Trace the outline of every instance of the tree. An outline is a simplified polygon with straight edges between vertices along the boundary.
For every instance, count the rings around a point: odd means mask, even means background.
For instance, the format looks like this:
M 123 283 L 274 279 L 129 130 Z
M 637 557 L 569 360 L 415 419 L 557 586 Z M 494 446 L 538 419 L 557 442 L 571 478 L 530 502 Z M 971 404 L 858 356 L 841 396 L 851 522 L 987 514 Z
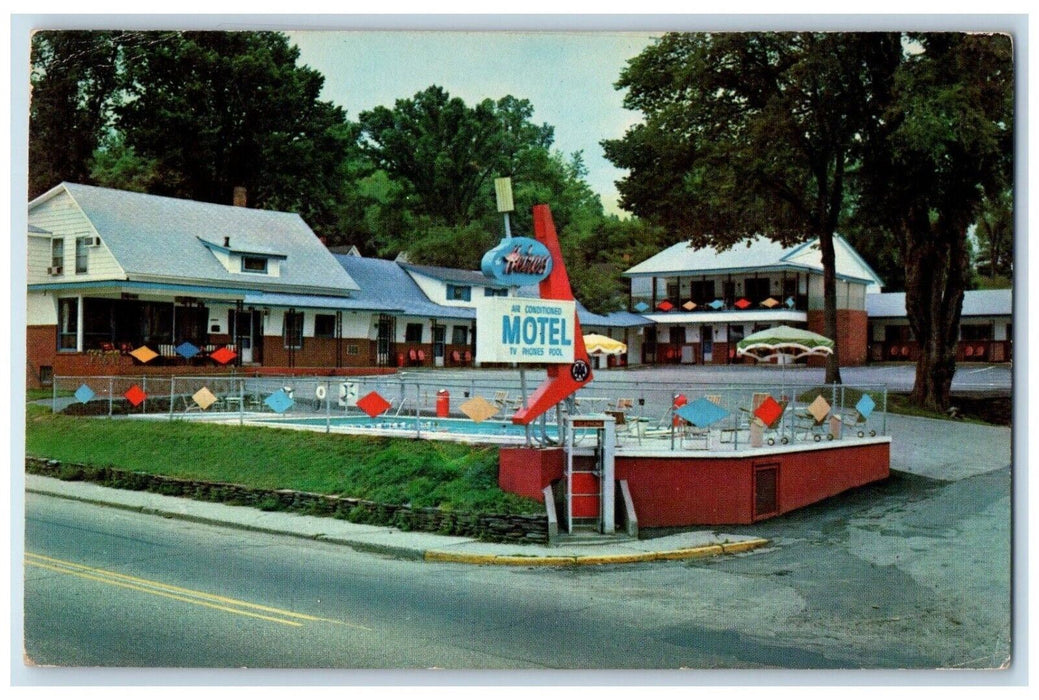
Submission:
M 398 99 L 392 109 L 380 106 L 359 115 L 362 132 L 362 146 L 377 168 L 385 171 L 404 187 L 409 209 L 417 215 L 427 216 L 432 224 L 452 226 L 467 224 L 493 208 L 494 200 L 485 198 L 494 177 L 512 175 L 522 168 L 532 151 L 543 151 L 551 146 L 553 129 L 545 124 L 539 126 L 529 122 L 534 110 L 528 101 L 507 96 L 496 101 L 485 99 L 470 109 L 460 98 L 452 98 L 443 88 L 433 85 L 409 99 Z
M 342 109 L 319 99 L 324 77 L 312 68 L 298 66 L 299 51 L 283 34 L 271 32 L 149 32 L 124 34 L 121 39 L 124 66 L 120 73 L 121 100 L 114 108 L 114 123 L 127 147 L 165 174 L 152 192 L 202 201 L 231 203 L 234 186 L 246 187 L 249 206 L 297 211 L 318 231 L 335 228 L 334 206 L 338 184 L 338 168 L 358 136 L 355 128 L 348 124 Z
M 1013 275 L 1014 229 L 1013 191 L 1006 189 L 991 196 L 985 195 L 981 204 L 981 210 L 976 223 L 976 235 L 980 249 L 978 263 L 979 272 L 986 270 L 990 279 L 990 284 L 996 284 L 999 277 L 1009 278 Z
M 34 198 L 63 181 L 90 182 L 89 162 L 105 133 L 109 117 L 109 108 L 116 87 L 118 44 L 119 33 L 113 32 L 64 31 L 40 31 L 33 35 L 31 45 L 31 81 L 32 91 L 29 118 L 29 197 Z
M 861 194 L 858 210 L 891 231 L 905 266 L 906 308 L 910 326 L 921 348 L 912 395 L 913 403 L 939 412 L 949 406 L 963 297 L 971 277 L 968 230 L 978 219 L 987 196 L 994 199 L 1009 191 L 1012 175 L 1013 135 L 1013 48 L 1009 37 L 1001 35 L 943 33 L 910 36 L 891 81 L 891 89 L 880 103 L 879 115 L 864 138 L 868 144 L 859 175 Z
M 844 214 L 848 169 L 855 163 L 876 85 L 876 66 L 890 62 L 899 49 L 898 36 L 889 34 L 741 33 L 737 34 L 668 34 L 629 62 L 616 85 L 626 90 L 625 107 L 643 112 L 645 122 L 630 129 L 622 139 L 603 142 L 607 158 L 631 173 L 618 184 L 623 207 L 668 229 L 673 240 L 689 239 L 692 246 L 726 248 L 759 233 L 786 245 L 819 238 L 824 278 L 824 334 L 837 339 L 835 255 L 833 236 Z M 826 367 L 826 382 L 840 382 L 838 347 Z

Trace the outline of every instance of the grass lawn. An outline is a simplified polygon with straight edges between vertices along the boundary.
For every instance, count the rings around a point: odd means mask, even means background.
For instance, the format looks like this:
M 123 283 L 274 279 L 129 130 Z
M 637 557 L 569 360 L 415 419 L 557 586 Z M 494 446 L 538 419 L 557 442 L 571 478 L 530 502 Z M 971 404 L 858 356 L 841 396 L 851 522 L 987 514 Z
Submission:
M 394 504 L 410 503 L 414 507 L 436 506 L 457 511 L 492 513 L 542 513 L 542 504 L 503 491 L 497 486 L 498 448 L 445 442 L 364 436 L 346 436 L 271 428 L 227 426 L 187 422 L 72 417 L 52 414 L 48 408 L 28 405 L 26 427 L 26 453 L 31 456 L 203 481 L 221 482 L 268 489 L 286 489 L 352 497 Z

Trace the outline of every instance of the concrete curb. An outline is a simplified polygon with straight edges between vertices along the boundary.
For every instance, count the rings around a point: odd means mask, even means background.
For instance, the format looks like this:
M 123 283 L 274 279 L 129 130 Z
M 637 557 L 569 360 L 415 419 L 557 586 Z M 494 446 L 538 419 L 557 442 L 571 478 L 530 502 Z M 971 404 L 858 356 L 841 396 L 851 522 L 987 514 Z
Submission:
M 588 555 L 538 556 L 472 554 L 432 550 L 425 551 L 425 561 L 473 564 L 479 565 L 524 566 L 576 566 L 605 565 L 702 558 L 749 551 L 769 544 L 769 540 L 760 538 L 734 543 L 716 544 L 672 550 L 635 553 Z
M 362 534 L 357 537 L 301 531 L 285 527 L 270 527 L 237 520 L 179 511 L 148 504 L 132 503 L 43 487 L 26 485 L 25 492 L 109 507 L 127 511 L 197 523 L 292 537 L 346 546 L 358 551 L 409 560 L 432 562 L 506 566 L 578 566 L 609 565 L 702 558 L 750 551 L 768 544 L 768 540 L 759 538 L 727 543 L 718 543 L 657 551 L 629 551 L 613 554 L 605 553 L 581 555 L 575 554 L 494 554 L 450 551 L 422 546 L 403 546 L 367 541 Z

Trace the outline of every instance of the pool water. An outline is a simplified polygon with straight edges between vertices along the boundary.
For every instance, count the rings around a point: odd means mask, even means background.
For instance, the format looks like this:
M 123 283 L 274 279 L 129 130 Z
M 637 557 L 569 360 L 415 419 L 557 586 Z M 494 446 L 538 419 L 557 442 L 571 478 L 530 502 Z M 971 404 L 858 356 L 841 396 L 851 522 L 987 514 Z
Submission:
M 459 419 L 405 416 L 373 418 L 366 416 L 345 416 L 298 418 L 273 418 L 264 420 L 264 424 L 323 427 L 344 427 L 375 431 L 434 432 L 462 435 L 522 437 L 526 434 L 524 426 L 504 421 L 484 421 L 479 423 L 464 419 Z M 548 425 L 545 430 L 549 437 L 557 438 L 558 432 L 556 425 Z M 540 425 L 531 427 L 540 435 Z

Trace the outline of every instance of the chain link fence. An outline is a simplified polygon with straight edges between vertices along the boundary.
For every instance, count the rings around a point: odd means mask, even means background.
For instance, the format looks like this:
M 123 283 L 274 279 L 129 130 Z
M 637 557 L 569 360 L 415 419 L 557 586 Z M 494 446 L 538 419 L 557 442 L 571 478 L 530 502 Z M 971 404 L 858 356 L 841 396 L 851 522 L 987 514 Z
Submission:
M 210 420 L 242 424 L 260 423 L 340 432 L 381 430 L 420 437 L 466 435 L 491 441 L 560 442 L 558 425 L 564 415 L 610 414 L 617 420 L 619 442 L 627 448 L 737 450 L 753 446 L 887 435 L 887 388 L 882 385 L 833 385 L 773 383 L 733 384 L 671 383 L 598 378 L 527 429 L 512 425 L 509 419 L 539 385 L 545 374 L 498 373 L 493 376 L 461 373 L 402 373 L 345 377 L 299 376 L 55 376 L 51 408 L 69 415 L 102 416 L 144 416 L 174 420 Z M 709 426 L 680 414 L 695 415 L 706 406 L 700 399 L 710 401 L 720 412 L 708 407 Z M 477 404 L 495 412 L 485 420 L 473 420 L 471 408 Z M 363 408 L 383 408 L 372 418 Z

